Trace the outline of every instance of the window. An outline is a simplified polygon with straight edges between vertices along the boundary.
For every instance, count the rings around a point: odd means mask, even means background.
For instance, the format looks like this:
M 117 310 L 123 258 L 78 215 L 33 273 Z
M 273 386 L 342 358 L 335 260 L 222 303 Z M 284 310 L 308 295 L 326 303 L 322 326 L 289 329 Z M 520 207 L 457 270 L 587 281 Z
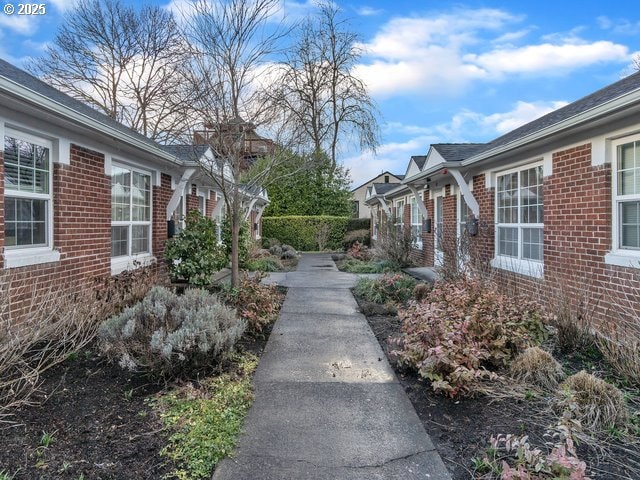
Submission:
M 206 217 L 206 201 L 204 197 L 205 196 L 198 196 L 198 198 L 199 206 L 198 206 L 200 214 L 204 217 Z
M 399 228 L 397 229 L 402 230 L 404 225 L 404 200 L 401 200 L 396 203 L 395 210 L 395 225 Z
M 5 245 L 8 250 L 25 248 L 42 247 L 51 247 L 52 242 L 51 233 L 51 143 L 28 136 L 16 135 L 5 135 L 4 142 L 4 164 L 5 176 L 4 180 L 5 196 L 4 200 L 5 216 Z
M 538 262 L 543 262 L 543 167 L 541 165 L 503 174 L 497 177 L 497 241 L 497 255 L 514 259 Z
M 384 179 L 384 183 L 389 183 L 389 175 L 385 175 Z
M 422 214 L 418 202 L 423 200 L 420 198 L 417 200 L 415 196 L 411 198 L 411 228 L 412 242 L 417 248 L 422 249 Z
M 617 249 L 640 251 L 640 141 L 635 141 L 618 146 L 616 163 L 617 173 L 617 183 L 615 191 L 615 205 L 618 222 L 618 240 Z
M 473 218 L 473 213 L 471 209 L 467 204 L 462 194 L 460 194 L 458 198 L 458 236 L 461 237 L 465 236 L 467 232 L 467 222 Z
M 151 177 L 149 173 L 139 171 L 128 167 L 113 165 L 111 173 L 112 217 L 112 257 L 121 257 L 132 256 L 150 253 L 151 223 Z
M 359 201 L 353 201 L 352 204 L 352 217 L 355 218 L 359 218 Z

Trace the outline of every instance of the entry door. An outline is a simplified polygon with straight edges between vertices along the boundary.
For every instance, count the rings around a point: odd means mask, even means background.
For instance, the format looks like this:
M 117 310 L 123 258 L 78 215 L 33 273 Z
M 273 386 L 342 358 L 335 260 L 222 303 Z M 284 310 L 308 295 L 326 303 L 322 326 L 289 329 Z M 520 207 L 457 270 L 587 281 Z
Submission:
M 434 244 L 434 265 L 439 266 L 443 265 L 444 254 L 443 251 L 443 237 L 444 233 L 443 224 L 443 201 L 444 197 L 441 195 L 435 197 L 435 213 Z

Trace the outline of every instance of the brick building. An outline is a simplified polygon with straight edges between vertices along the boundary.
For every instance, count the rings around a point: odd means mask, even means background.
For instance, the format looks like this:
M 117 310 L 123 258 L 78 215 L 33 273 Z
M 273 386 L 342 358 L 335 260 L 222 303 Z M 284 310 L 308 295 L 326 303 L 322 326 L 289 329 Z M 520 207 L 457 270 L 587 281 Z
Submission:
M 640 154 L 640 73 L 636 73 L 485 144 L 433 144 L 422 167 L 411 161 L 404 179 L 399 186 L 381 194 L 371 190 L 366 201 L 372 208 L 372 234 L 379 222 L 394 218 L 396 223 L 412 227 L 414 236 L 414 259 L 421 266 L 443 266 L 471 264 L 488 269 L 499 279 L 524 292 L 532 292 L 544 299 L 557 298 L 558 291 L 576 303 L 589 301 L 597 317 L 610 319 L 619 316 L 640 319 Z
M 213 157 L 207 146 L 183 146 L 163 147 L 84 104 L 56 90 L 20 69 L 0 60 L 0 133 L 3 143 L 0 160 L 0 282 L 27 280 L 34 285 L 49 281 L 71 286 L 90 285 L 92 280 L 115 275 L 125 270 L 161 261 L 171 219 L 180 222 L 187 211 L 197 209 L 207 216 L 220 219 L 224 212 L 222 197 L 214 179 L 204 174 L 198 160 Z M 245 192 L 245 212 L 257 236 L 261 213 L 268 200 L 264 190 Z M 12 314 L 20 314 L 21 300 L 8 291 Z

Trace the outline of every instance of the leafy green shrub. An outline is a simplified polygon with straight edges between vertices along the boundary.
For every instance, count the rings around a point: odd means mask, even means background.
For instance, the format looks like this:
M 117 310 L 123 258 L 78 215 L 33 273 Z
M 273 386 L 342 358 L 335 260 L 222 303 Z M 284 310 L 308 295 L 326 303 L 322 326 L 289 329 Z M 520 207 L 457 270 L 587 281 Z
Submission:
M 144 371 L 160 377 L 171 377 L 207 366 L 226 357 L 245 331 L 246 322 L 237 316 L 236 312 L 222 304 L 218 297 L 200 289 L 187 289 L 182 297 L 163 287 L 153 287 L 142 301 L 105 321 L 99 326 L 98 337 L 102 351 L 111 359 L 116 359 L 123 368 Z
M 249 271 L 253 271 L 272 272 L 280 271 L 284 268 L 281 261 L 277 257 L 269 256 L 271 257 L 254 258 L 247 261 L 245 265 L 245 269 Z
M 544 319 L 536 303 L 510 297 L 500 292 L 497 286 L 476 278 L 464 278 L 458 281 L 436 283 L 427 298 L 421 302 L 411 302 L 407 308 L 399 311 L 399 315 L 402 320 L 402 335 L 396 339 L 397 349 L 392 354 L 401 366 L 417 370 L 421 376 L 430 380 L 435 391 L 453 396 L 470 394 L 479 389 L 481 379 L 496 377 L 492 370 L 507 366 L 519 352 L 542 341 L 545 335 L 543 324 Z
M 318 234 L 328 227 L 327 237 L 323 239 L 325 248 L 336 250 L 341 248 L 346 229 L 348 217 L 321 216 L 285 216 L 281 217 L 263 217 L 263 236 L 278 238 L 282 243 L 293 246 L 296 250 L 307 251 L 319 250 L 318 239 L 325 236 Z
M 178 468 L 172 472 L 172 477 L 185 480 L 210 478 L 214 468 L 220 460 L 230 455 L 234 448 L 245 418 L 253 400 L 253 393 L 251 375 L 257 366 L 257 358 L 249 354 L 244 354 L 236 360 L 238 365 L 232 373 L 227 373 L 201 381 L 199 389 L 194 388 L 191 383 L 160 397 L 156 404 L 159 408 L 162 421 L 171 433 L 168 439 L 168 445 L 160 452 L 178 464 Z
M 366 230 L 361 230 L 349 231 L 345 234 L 343 242 L 343 247 L 345 251 L 348 251 L 356 242 L 364 246 L 370 246 L 370 232 L 367 228 Z
M 240 225 L 238 245 L 239 249 L 238 254 L 239 265 L 243 268 L 249 258 L 249 253 L 251 250 L 253 245 L 253 241 L 250 234 L 248 223 L 244 220 Z M 223 221 L 221 232 L 221 238 L 224 250 L 226 252 L 227 258 L 231 258 L 232 242 L 231 221 L 229 216 L 226 216 Z
M 346 232 L 366 230 L 368 233 L 370 229 L 370 225 L 371 221 L 370 218 L 350 218 L 347 223 L 346 228 Z
M 382 276 L 374 279 L 368 278 L 359 278 L 354 288 L 354 293 L 358 296 L 375 303 L 391 303 L 400 304 L 409 300 L 416 285 L 417 281 L 409 276 L 401 274 L 386 274 Z
M 279 291 L 275 285 L 265 285 L 261 283 L 263 275 L 258 274 L 251 276 L 246 275 L 241 278 L 239 286 L 236 288 L 227 287 L 222 293 L 223 297 L 228 303 L 236 308 L 240 316 L 245 319 L 248 325 L 248 330 L 253 333 L 260 333 L 266 325 L 270 324 L 276 320 L 284 299 L 284 294 Z
M 165 257 L 167 261 L 170 275 L 173 280 L 183 279 L 193 285 L 205 286 L 210 284 L 212 275 L 227 265 L 228 261 L 228 256 L 223 246 L 219 245 L 217 241 L 215 224 L 211 219 L 203 217 L 198 211 L 191 211 L 187 216 L 185 229 L 176 237 L 168 241 L 165 250 Z

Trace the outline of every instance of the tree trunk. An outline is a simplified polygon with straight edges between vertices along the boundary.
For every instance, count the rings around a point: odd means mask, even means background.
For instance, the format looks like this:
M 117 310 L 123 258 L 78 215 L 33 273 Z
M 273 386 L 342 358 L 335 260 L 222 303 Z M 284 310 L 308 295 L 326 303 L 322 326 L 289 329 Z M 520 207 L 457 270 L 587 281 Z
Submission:
M 231 239 L 232 243 L 231 254 L 231 286 L 235 288 L 239 285 L 239 243 L 241 219 L 240 218 L 240 212 L 239 195 L 237 191 L 237 185 L 234 189 L 234 200 L 232 204 Z

